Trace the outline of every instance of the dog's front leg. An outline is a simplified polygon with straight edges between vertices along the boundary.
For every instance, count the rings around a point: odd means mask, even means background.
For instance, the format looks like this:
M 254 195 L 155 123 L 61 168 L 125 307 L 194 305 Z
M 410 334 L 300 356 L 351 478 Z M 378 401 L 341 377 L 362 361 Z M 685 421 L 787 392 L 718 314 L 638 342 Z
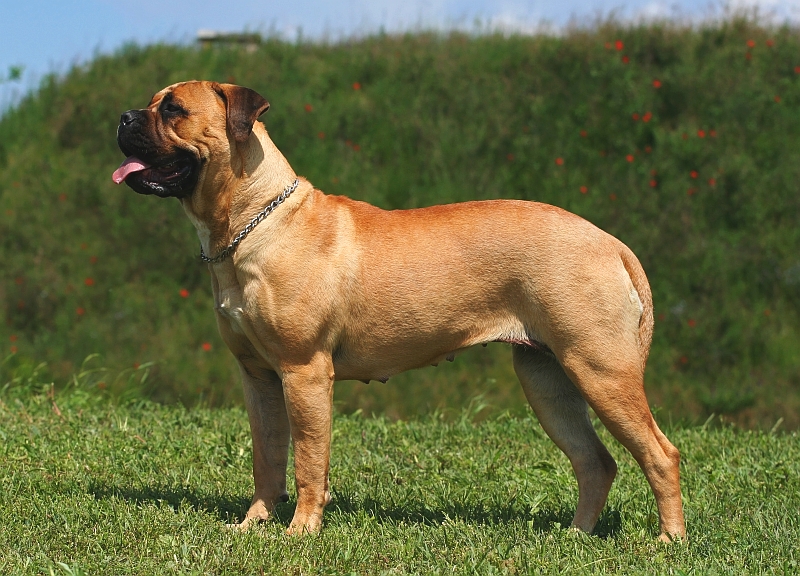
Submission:
M 294 451 L 297 504 L 295 513 L 287 532 L 291 534 L 314 533 L 321 528 L 323 510 L 330 500 L 328 481 L 330 450 L 334 372 L 331 356 L 320 353 L 314 356 L 310 363 L 298 366 L 283 367 L 283 386 Z
M 261 378 L 254 378 L 240 363 L 240 369 L 253 442 L 253 468 L 255 491 L 251 505 L 240 527 L 247 528 L 253 521 L 266 520 L 272 515 L 276 503 L 289 500 L 286 490 L 286 470 L 288 458 L 289 436 L 289 425 L 281 381 L 277 374 L 271 371 L 260 373 Z

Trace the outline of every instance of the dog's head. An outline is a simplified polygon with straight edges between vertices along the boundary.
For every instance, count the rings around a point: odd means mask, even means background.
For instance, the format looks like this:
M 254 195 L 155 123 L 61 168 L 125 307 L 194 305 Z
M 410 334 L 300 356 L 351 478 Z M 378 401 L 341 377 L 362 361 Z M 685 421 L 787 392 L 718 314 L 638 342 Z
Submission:
M 124 182 L 139 194 L 152 194 L 162 197 L 186 198 L 194 192 L 207 169 L 211 157 L 222 160 L 237 146 L 243 146 L 248 142 L 256 119 L 270 107 L 267 101 L 255 91 L 241 86 L 211 82 L 192 81 L 172 85 L 155 94 L 147 108 L 122 113 L 117 133 L 118 145 L 127 158 L 113 174 L 113 180 L 118 184 Z

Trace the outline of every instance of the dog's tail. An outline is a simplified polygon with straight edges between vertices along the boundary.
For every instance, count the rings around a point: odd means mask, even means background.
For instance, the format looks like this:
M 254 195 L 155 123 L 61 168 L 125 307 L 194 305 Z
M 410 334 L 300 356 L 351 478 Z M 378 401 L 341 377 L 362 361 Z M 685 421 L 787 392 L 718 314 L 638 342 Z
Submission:
M 621 243 L 620 257 L 624 267 L 630 278 L 634 288 L 637 293 L 642 306 L 642 310 L 639 322 L 638 340 L 643 371 L 649 355 L 653 332 L 654 322 L 652 296 L 651 290 L 645 273 L 638 259 L 627 246 Z

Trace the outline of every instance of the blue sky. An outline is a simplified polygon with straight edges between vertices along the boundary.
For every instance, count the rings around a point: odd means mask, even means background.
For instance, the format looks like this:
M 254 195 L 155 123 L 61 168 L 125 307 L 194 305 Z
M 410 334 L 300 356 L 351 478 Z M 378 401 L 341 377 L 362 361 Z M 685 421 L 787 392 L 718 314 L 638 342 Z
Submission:
M 96 51 L 110 52 L 129 40 L 147 44 L 154 41 L 191 42 L 199 29 L 230 31 L 253 30 L 277 33 L 294 40 L 301 30 L 304 37 L 336 39 L 383 29 L 390 31 L 424 28 L 474 28 L 476 20 L 486 26 L 531 32 L 545 21 L 554 29 L 565 26 L 573 17 L 586 23 L 598 15 L 607 15 L 612 12 L 625 19 L 676 17 L 697 20 L 721 15 L 724 5 L 721 1 L 689 0 L 494 0 L 320 0 L 285 2 L 249 0 L 50 0 L 0 1 L 0 80 L 6 77 L 10 66 L 24 66 L 23 78 L 17 82 L 0 84 L 0 109 L 6 108 L 15 93 L 34 87 L 43 73 L 65 71 L 73 63 L 88 60 Z M 800 21 L 800 0 L 730 0 L 727 4 L 738 8 L 758 6 L 762 13 L 771 13 L 774 19 Z

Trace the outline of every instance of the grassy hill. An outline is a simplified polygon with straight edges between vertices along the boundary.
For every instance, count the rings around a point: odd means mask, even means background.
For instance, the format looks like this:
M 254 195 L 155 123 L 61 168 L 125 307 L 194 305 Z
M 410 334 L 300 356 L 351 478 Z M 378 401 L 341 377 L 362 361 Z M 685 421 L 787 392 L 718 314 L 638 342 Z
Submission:
M 577 213 L 625 241 L 639 256 L 653 286 L 657 325 L 647 377 L 649 399 L 678 419 L 725 412 L 741 424 L 770 426 L 781 416 L 791 428 L 800 424 L 800 193 L 800 38 L 795 30 L 764 28 L 742 19 L 695 29 L 660 26 L 621 27 L 611 24 L 558 37 L 435 35 L 379 36 L 333 45 L 268 41 L 252 54 L 233 47 L 130 46 L 43 82 L 41 88 L 0 119 L 0 354 L 15 353 L 5 366 L 10 369 L 45 360 L 55 381 L 64 382 L 89 354 L 97 353 L 116 371 L 150 366 L 145 390 L 153 399 L 222 404 L 240 400 L 236 369 L 215 330 L 207 271 L 196 259 L 198 238 L 176 202 L 142 197 L 111 183 L 110 174 L 123 158 L 114 141 L 120 112 L 145 105 L 153 93 L 169 83 L 193 78 L 235 82 L 259 90 L 273 105 L 263 120 L 277 145 L 297 170 L 326 192 L 359 198 L 390 209 L 482 198 L 522 198 L 552 203 Z M 524 406 L 506 347 L 498 345 L 468 353 L 449 366 L 394 377 L 388 385 L 341 383 L 335 397 L 345 413 L 359 408 L 399 417 L 459 403 L 479 393 L 498 410 Z M 129 379 L 124 375 L 103 384 L 121 390 Z
M 619 473 L 594 537 L 567 530 L 577 504 L 577 487 L 569 463 L 531 417 L 498 416 L 474 423 L 474 411 L 460 411 L 450 423 L 435 415 L 408 422 L 352 415 L 335 417 L 331 478 L 332 496 L 321 535 L 299 539 L 283 535 L 296 503 L 292 480 L 289 502 L 278 506 L 277 519 L 242 534 L 224 527 L 243 516 L 252 493 L 250 439 L 246 415 L 241 408 L 214 409 L 159 405 L 144 401 L 110 402 L 98 391 L 96 374 L 79 376 L 67 392 L 52 391 L 49 385 L 28 373 L 0 392 L 0 574 L 89 574 L 607 574 L 797 574 L 799 561 L 796 543 L 800 535 L 800 444 L 797 433 L 744 431 L 712 422 L 703 427 L 665 429 L 682 452 L 682 485 L 689 543 L 668 546 L 657 542 L 658 523 L 653 496 L 637 464 L 603 429 L 600 433 L 619 463 Z

